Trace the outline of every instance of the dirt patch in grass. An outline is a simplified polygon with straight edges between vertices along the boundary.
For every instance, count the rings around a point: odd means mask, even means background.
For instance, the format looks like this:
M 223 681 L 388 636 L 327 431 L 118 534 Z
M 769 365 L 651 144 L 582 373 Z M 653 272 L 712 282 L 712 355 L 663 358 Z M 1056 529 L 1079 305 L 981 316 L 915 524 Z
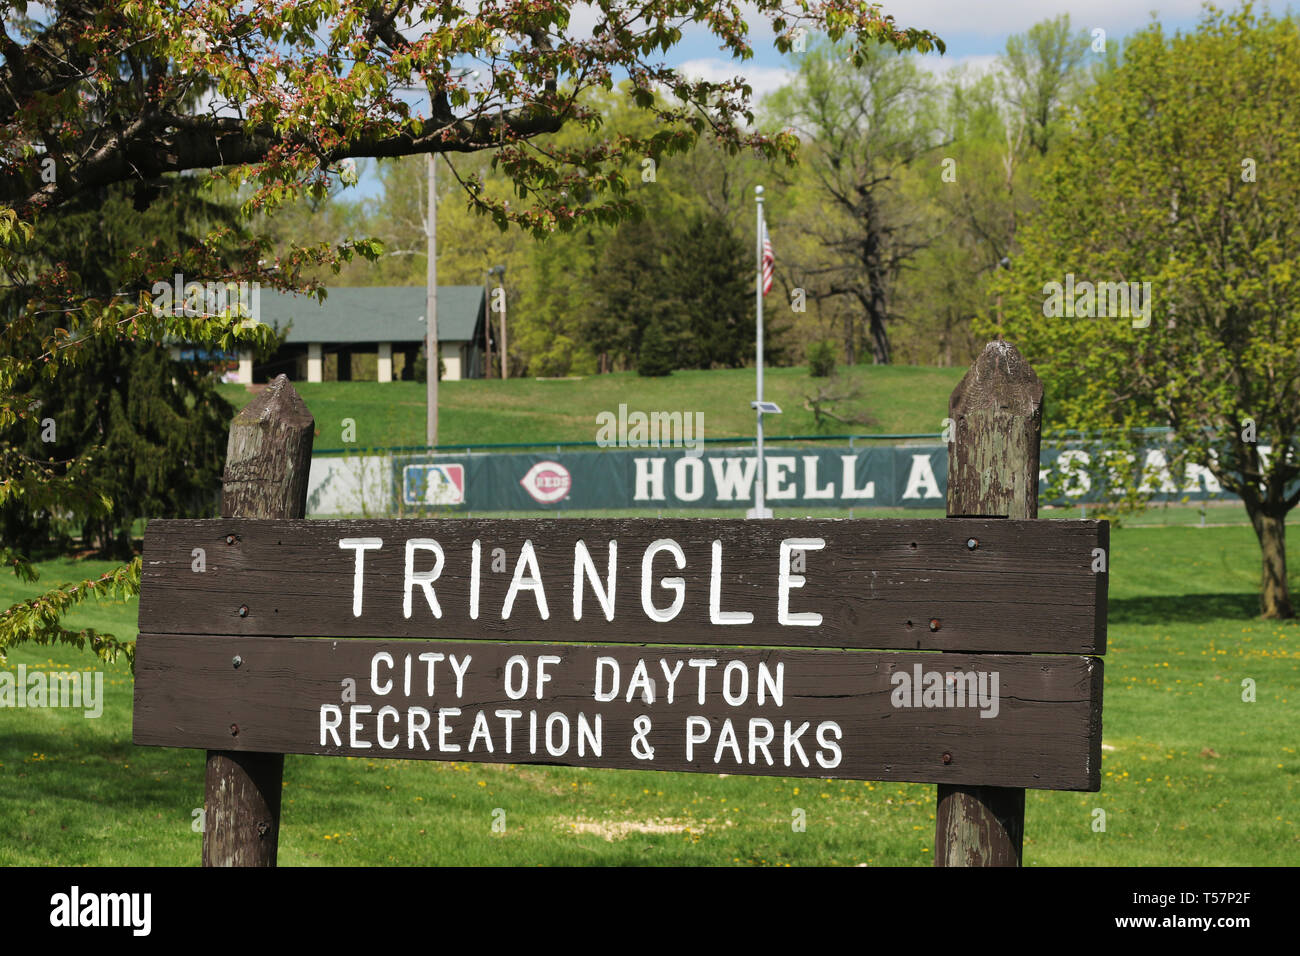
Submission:
M 697 835 L 713 828 L 734 826 L 731 820 L 717 821 L 678 820 L 671 818 L 654 818 L 647 820 L 596 821 L 587 819 L 564 822 L 561 827 L 569 832 L 596 835 L 610 842 L 623 839 L 634 834 L 660 834 L 681 833 Z

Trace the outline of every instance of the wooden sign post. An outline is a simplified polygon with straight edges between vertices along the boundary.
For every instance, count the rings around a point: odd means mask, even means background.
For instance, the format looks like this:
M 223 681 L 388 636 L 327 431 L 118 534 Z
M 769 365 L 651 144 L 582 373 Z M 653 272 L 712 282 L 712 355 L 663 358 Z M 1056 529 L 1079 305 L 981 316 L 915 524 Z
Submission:
M 950 396 L 949 413 L 953 429 L 949 452 L 947 507 L 949 517 L 984 516 L 1026 519 L 1037 518 L 1043 388 L 1035 373 L 1011 344 L 1001 340 L 989 343 Z M 936 815 L 935 866 L 1021 866 L 1026 792 L 1019 788 L 939 784 Z
M 1024 788 L 1099 790 L 1102 655 L 1105 649 L 1106 578 L 1094 561 L 1109 548 L 1106 522 L 1021 520 L 952 501 L 970 516 L 933 520 L 292 520 L 284 488 L 304 472 L 302 412 L 287 381 L 278 381 L 274 396 L 247 416 L 261 428 L 260 460 L 284 464 L 276 516 L 150 522 L 146 535 L 136 667 L 135 743 L 210 749 L 205 864 L 274 865 L 282 754 L 294 753 L 938 783 L 940 794 L 938 845 L 946 862 L 982 865 L 1018 861 Z M 992 397 L 954 402 L 958 441 L 993 450 L 959 458 L 955 477 L 1024 498 L 1023 472 L 991 470 L 1000 439 L 979 439 L 1009 416 L 1002 382 L 1015 351 L 994 344 L 955 395 Z M 283 450 L 268 456 L 266 436 L 279 430 Z M 1037 420 L 1023 434 L 1037 452 Z M 202 571 L 190 558 L 197 547 L 208 555 Z
M 222 518 L 293 519 L 305 516 L 308 477 L 314 436 L 314 419 L 286 376 L 281 374 L 257 397 L 237 413 L 230 430 L 222 500 Z M 283 771 L 283 753 L 224 748 L 227 744 L 238 745 L 239 727 L 232 721 L 226 737 L 211 742 L 206 762 L 203 857 L 204 866 L 275 866 L 277 854 Z M 231 539 L 211 543 L 205 553 L 225 547 L 235 544 Z

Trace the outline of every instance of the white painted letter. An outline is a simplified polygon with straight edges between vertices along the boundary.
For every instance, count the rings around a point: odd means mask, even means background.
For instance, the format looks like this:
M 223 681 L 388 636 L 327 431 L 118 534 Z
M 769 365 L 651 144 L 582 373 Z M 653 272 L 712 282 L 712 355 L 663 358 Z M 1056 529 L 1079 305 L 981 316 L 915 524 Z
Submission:
M 509 619 L 518 592 L 523 588 L 533 591 L 542 621 L 549 618 L 548 607 L 533 546 L 531 540 L 525 540 L 520 552 L 512 581 L 507 593 L 502 612 L 502 620 Z M 530 572 L 526 578 L 523 573 L 525 569 Z
M 791 552 L 797 550 L 804 552 L 823 549 L 826 542 L 821 538 L 792 538 L 782 540 L 780 545 L 778 591 L 778 623 L 787 626 L 819 626 L 822 622 L 822 615 L 814 612 L 789 613 L 790 589 L 804 587 L 806 579 L 803 575 L 791 574 Z
M 392 690 L 392 682 L 390 678 L 381 689 L 378 677 L 378 666 L 381 660 L 385 662 L 391 671 L 394 665 L 393 657 L 388 652 L 379 652 L 372 657 L 370 682 L 374 693 L 380 696 L 386 695 Z
M 750 624 L 753 620 L 752 612 L 736 611 L 724 612 L 720 610 L 722 552 L 722 541 L 715 539 L 712 543 L 712 560 L 710 594 L 710 620 L 712 624 L 721 625 Z
M 404 617 L 409 619 L 412 615 L 412 593 L 414 585 L 418 584 L 422 587 L 427 601 L 436 619 L 441 617 L 441 610 L 431 583 L 440 575 L 445 559 L 441 545 L 434 539 L 415 538 L 406 540 L 405 551 L 405 570 L 403 592 L 403 609 Z M 416 549 L 433 551 L 435 555 L 435 565 L 432 571 L 415 573 L 414 568 L 414 557 Z
M 344 538 L 339 540 L 339 548 L 344 549 L 356 549 L 353 596 L 353 617 L 360 617 L 362 613 L 362 604 L 364 561 L 364 554 L 365 550 L 379 549 L 382 545 L 382 538 Z
M 611 657 L 603 656 L 596 659 L 596 668 L 594 698 L 600 702 L 610 702 L 617 696 L 620 683 L 620 669 L 617 660 Z M 608 692 L 604 688 L 604 668 L 611 669 L 612 683 Z
M 584 541 L 580 540 L 575 545 L 574 579 L 573 590 L 573 620 L 582 620 L 582 593 L 584 572 L 591 585 L 608 621 L 612 621 L 614 617 L 617 544 L 616 540 L 610 540 L 608 548 L 608 560 L 607 583 L 603 589 L 593 562 Z
M 665 577 L 660 582 L 661 586 L 676 592 L 676 598 L 667 610 L 659 610 L 653 604 L 651 597 L 653 558 L 660 551 L 668 551 L 674 558 L 678 570 L 684 569 L 686 562 L 685 556 L 679 544 L 671 539 L 658 539 L 650 544 L 643 556 L 641 590 L 643 608 L 648 617 L 657 622 L 664 623 L 673 620 L 681 610 L 685 597 L 685 586 L 684 579 L 680 577 Z

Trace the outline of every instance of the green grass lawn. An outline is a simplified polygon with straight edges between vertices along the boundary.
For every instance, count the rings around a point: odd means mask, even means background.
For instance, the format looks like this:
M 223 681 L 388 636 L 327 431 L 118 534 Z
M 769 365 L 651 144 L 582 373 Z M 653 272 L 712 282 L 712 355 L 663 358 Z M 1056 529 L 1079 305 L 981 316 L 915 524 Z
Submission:
M 598 412 L 617 412 L 621 402 L 630 410 L 703 412 L 704 438 L 750 436 L 754 429 L 754 414 L 748 405 L 754 396 L 754 370 L 679 371 L 663 378 L 644 378 L 632 372 L 565 380 L 512 379 L 441 382 L 439 394 L 440 445 L 596 440 Z M 366 448 L 424 444 L 425 434 L 425 385 L 412 382 L 356 382 L 294 383 L 316 418 L 316 448 L 342 448 L 343 419 L 355 420 L 357 444 Z M 842 367 L 841 376 L 859 387 L 858 406 L 876 420 L 872 425 L 839 426 L 822 430 L 827 434 L 938 433 L 942 427 L 934 412 L 947 407 L 948 396 L 966 369 L 892 366 Z M 803 407 L 805 396 L 814 395 L 826 379 L 812 379 L 805 367 L 765 370 L 765 396 L 783 408 L 783 414 L 765 426 L 772 435 L 816 434 L 813 415 Z M 240 385 L 221 385 L 221 393 L 239 408 L 252 396 Z
M 1154 504 L 1141 511 L 1125 514 L 1118 520 L 1112 519 L 1112 526 L 1135 527 L 1171 526 L 1188 527 L 1248 526 L 1248 517 L 1240 500 L 1219 502 Z M 427 516 L 434 518 L 454 517 L 491 518 L 674 518 L 743 518 L 751 503 L 745 502 L 740 507 L 711 509 L 705 508 L 619 509 L 533 510 L 456 512 L 431 510 Z M 890 507 L 868 508 L 798 506 L 772 508 L 774 518 L 942 518 L 947 514 L 943 509 Z M 1043 507 L 1038 517 L 1058 520 L 1095 519 L 1107 516 L 1094 507 Z M 140 519 L 133 530 L 134 538 L 142 539 L 147 521 Z M 320 516 L 361 518 L 375 515 L 357 514 Z
M 1028 865 L 1294 865 L 1300 857 L 1300 718 L 1300 625 L 1256 619 L 1257 545 L 1248 527 L 1127 527 L 1114 531 L 1104 721 L 1103 787 L 1100 793 L 1028 792 L 1024 859 Z M 301 756 L 286 759 L 280 859 L 284 865 L 476 864 L 929 865 L 933 852 L 935 786 Z M 59 710 L 0 710 L 0 864 L 196 865 L 202 837 L 190 827 L 203 798 L 203 752 L 135 747 L 131 742 L 132 678 L 125 667 L 107 668 L 105 713 L 98 720 Z M 20 647 L 7 666 L 91 669 L 91 656 L 62 648 Z M 99 605 L 76 615 L 76 624 L 133 634 L 135 602 Z M 42 565 L 44 583 L 82 578 L 107 567 L 106 563 L 58 561 Z M 0 578 L 0 600 L 6 605 L 34 589 Z M 807 832 L 792 832 L 794 809 L 807 811 Z M 1257 702 L 1242 702 L 1244 678 L 1256 681 Z M 1105 833 L 1091 829 L 1096 807 L 1108 814 Z M 491 830 L 496 809 L 505 811 L 505 833 Z M 1291 568 L 1300 570 L 1300 549 L 1292 531 Z

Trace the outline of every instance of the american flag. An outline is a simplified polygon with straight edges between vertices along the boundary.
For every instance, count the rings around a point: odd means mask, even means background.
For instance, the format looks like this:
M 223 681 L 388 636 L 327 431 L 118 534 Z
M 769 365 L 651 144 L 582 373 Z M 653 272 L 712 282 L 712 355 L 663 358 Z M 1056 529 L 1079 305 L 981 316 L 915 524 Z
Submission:
M 763 235 L 762 240 L 762 292 L 765 296 L 770 290 L 772 285 L 774 272 L 774 256 L 766 225 L 765 218 L 762 224 Z

